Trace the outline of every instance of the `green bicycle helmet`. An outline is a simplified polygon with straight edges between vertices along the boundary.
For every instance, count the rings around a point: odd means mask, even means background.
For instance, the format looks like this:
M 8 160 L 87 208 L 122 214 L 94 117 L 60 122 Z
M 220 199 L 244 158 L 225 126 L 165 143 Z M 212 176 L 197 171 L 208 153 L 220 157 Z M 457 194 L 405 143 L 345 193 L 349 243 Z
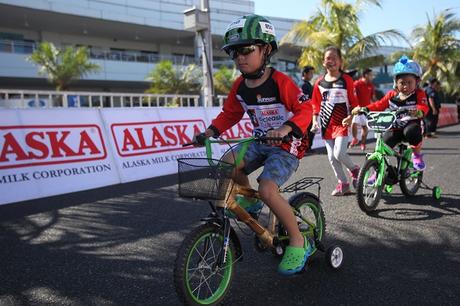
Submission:
M 276 40 L 275 28 L 269 20 L 262 16 L 253 14 L 251 15 L 246 15 L 241 17 L 229 24 L 223 38 L 224 42 L 222 49 L 228 54 L 232 47 L 245 45 L 258 44 L 267 44 L 271 45 L 272 49 L 270 53 L 265 55 L 264 64 L 253 74 L 243 74 L 243 77 L 255 79 L 262 76 L 266 66 L 269 62 L 271 56 L 278 50 L 278 46 Z
M 224 35 L 224 46 L 222 47 L 225 51 L 229 49 L 229 47 L 240 45 L 247 45 L 259 43 L 272 45 L 272 53 L 276 51 L 278 48 L 276 41 L 275 29 L 273 25 L 269 20 L 262 16 L 253 14 L 240 17 L 229 25 Z

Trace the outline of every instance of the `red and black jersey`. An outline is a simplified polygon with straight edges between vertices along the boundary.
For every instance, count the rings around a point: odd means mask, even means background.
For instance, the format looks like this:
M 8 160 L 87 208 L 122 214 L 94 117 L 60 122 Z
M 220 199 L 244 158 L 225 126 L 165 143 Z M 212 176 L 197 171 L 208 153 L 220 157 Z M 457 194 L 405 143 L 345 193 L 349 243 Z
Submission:
M 325 80 L 325 75 L 321 76 L 316 82 L 313 90 L 312 103 L 314 114 L 319 114 L 322 135 L 324 139 L 333 139 L 340 136 L 348 136 L 348 128 L 342 125 L 342 120 L 346 118 L 349 114 L 351 109 L 358 106 L 358 101 L 354 91 L 353 80 L 349 75 L 343 74 L 337 80 L 330 82 Z
M 253 88 L 247 87 L 244 81 L 244 78 L 240 76 L 234 83 L 226 101 L 223 106 L 223 110 L 212 122 L 210 127 L 217 135 L 232 127 L 235 124 L 239 122 L 245 113 L 247 113 L 254 127 L 253 134 L 258 136 L 266 134 L 269 130 L 278 128 L 285 124 L 291 127 L 293 139 L 290 143 L 280 145 L 283 149 L 299 158 L 303 157 L 307 145 L 306 130 L 311 121 L 312 115 L 312 108 L 309 100 L 307 100 L 298 86 L 286 75 L 272 68 L 270 76 L 264 83 L 257 87 Z
M 370 111 L 383 111 L 387 109 L 391 111 L 401 110 L 406 109 L 414 109 L 421 110 L 425 115 L 428 113 L 429 109 L 427 105 L 427 100 L 425 92 L 421 89 L 418 88 L 410 95 L 403 100 L 400 97 L 397 91 L 393 90 L 389 91 L 383 98 L 377 101 L 366 106 Z M 398 118 L 394 123 L 392 128 L 403 128 L 408 124 L 409 120 L 400 120 L 403 118 Z M 413 120 L 419 120 L 418 118 Z
M 364 107 L 371 103 L 373 96 L 374 96 L 375 88 L 372 82 L 368 82 L 363 78 L 360 79 L 354 82 L 354 84 L 356 95 L 358 99 L 359 106 Z

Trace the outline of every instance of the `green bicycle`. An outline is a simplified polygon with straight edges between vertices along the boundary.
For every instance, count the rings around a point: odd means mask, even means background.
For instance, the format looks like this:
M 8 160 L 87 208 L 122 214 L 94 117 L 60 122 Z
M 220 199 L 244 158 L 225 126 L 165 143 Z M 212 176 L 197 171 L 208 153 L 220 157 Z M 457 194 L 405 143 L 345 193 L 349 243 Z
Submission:
M 431 188 L 423 182 L 423 171 L 417 171 L 413 166 L 411 158 L 412 150 L 407 144 L 403 143 L 398 144 L 396 150 L 385 144 L 381 137 L 382 133 L 390 129 L 397 117 L 404 114 L 405 110 L 393 112 L 373 112 L 365 113 L 368 119 L 368 127 L 376 133 L 376 143 L 374 152 L 367 154 L 365 163 L 362 167 L 358 176 L 357 189 L 356 195 L 359 206 L 362 211 L 366 213 L 370 213 L 376 209 L 381 198 L 383 190 L 389 193 L 393 190 L 393 185 L 399 183 L 402 193 L 407 196 L 414 196 L 420 188 L 430 189 L 434 198 L 439 200 L 441 196 L 441 189 L 437 186 Z M 390 163 L 390 157 L 395 157 L 397 161 L 395 166 Z
M 192 230 L 184 239 L 177 253 L 174 270 L 174 280 L 176 292 L 183 303 L 190 305 L 213 305 L 221 303 L 228 293 L 235 274 L 235 264 L 244 258 L 240 240 L 232 224 L 243 222 L 255 233 L 255 246 L 258 251 L 270 250 L 277 256 L 282 256 L 289 241 L 287 232 L 277 220 L 274 214 L 270 211 L 264 227 L 258 215 L 248 212 L 236 203 L 236 196 L 260 199 L 258 192 L 236 184 L 232 179 L 234 169 L 242 160 L 250 143 L 254 141 L 264 142 L 269 139 L 265 137 L 252 137 L 242 140 L 205 140 L 207 158 L 186 158 L 178 160 L 179 193 L 181 197 L 207 200 L 212 211 L 207 217 L 202 219 L 203 224 Z M 318 250 L 326 252 L 329 266 L 334 269 L 339 269 L 343 261 L 343 251 L 338 245 L 325 249 L 322 243 L 326 228 L 325 218 L 320 199 L 320 181 L 324 178 L 314 177 L 306 177 L 280 190 L 282 192 L 296 193 L 288 200 L 296 217 L 301 233 L 309 240 L 313 247 L 313 255 Z M 236 165 L 212 158 L 212 143 L 235 145 L 242 144 L 242 148 L 234 158 Z M 303 191 L 312 186 L 317 186 L 317 194 Z M 235 220 L 228 215 L 236 216 Z

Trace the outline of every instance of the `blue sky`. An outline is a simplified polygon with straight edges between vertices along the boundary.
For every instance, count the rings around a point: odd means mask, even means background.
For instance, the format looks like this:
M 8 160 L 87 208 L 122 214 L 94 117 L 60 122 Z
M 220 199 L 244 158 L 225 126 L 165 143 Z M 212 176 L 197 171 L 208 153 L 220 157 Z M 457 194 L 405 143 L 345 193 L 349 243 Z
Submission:
M 390 29 L 395 29 L 401 31 L 404 35 L 409 35 L 415 26 L 426 24 L 427 20 L 427 12 L 431 19 L 433 12 L 438 13 L 442 10 L 448 8 L 453 8 L 459 19 L 460 17 L 460 0 L 381 0 L 382 8 L 371 5 L 366 5 L 360 16 L 361 29 L 364 35 L 372 34 L 373 33 Z M 306 19 L 317 11 L 321 0 L 254 0 L 255 6 L 255 13 L 260 15 L 282 17 L 297 19 Z

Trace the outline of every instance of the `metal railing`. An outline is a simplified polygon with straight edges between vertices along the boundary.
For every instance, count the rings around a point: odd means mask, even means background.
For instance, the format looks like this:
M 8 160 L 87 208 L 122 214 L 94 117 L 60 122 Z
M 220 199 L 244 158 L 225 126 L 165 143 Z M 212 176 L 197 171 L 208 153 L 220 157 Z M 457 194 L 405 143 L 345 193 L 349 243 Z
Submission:
M 64 92 L 50 91 L 16 90 L 6 89 L 0 89 L 0 108 L 43 108 L 66 107 L 90 108 L 95 107 L 106 107 L 110 108 L 121 107 L 195 107 L 200 106 L 200 95 L 154 94 L 119 93 L 87 92 L 76 92 L 62 91 Z
M 35 42 L 30 41 L 14 40 L 10 40 L 0 39 L 0 52 L 13 53 L 26 54 L 30 54 L 34 52 L 36 48 L 37 47 Z

